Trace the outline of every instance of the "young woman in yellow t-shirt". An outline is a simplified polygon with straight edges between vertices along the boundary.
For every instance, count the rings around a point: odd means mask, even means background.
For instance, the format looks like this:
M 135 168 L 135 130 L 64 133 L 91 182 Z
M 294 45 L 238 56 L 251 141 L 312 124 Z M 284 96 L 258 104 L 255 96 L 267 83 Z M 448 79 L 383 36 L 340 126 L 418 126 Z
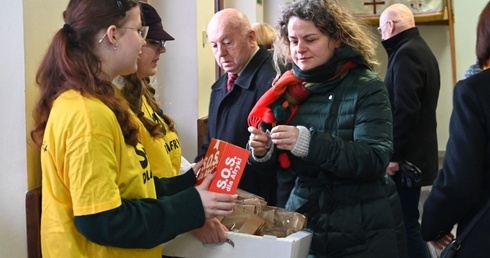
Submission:
M 40 98 L 34 110 L 34 125 L 31 135 L 41 152 L 42 180 L 43 195 L 41 225 L 41 242 L 43 257 L 162 257 L 160 244 L 183 232 L 201 227 L 206 219 L 231 214 L 236 196 L 214 193 L 204 190 L 211 177 L 198 187 L 194 187 L 195 179 L 193 171 L 172 179 L 157 179 L 153 174 L 145 149 L 138 139 L 138 126 L 126 102 L 121 99 L 111 82 L 116 76 L 135 73 L 148 28 L 141 23 L 139 3 L 133 0 L 71 0 L 63 14 L 65 25 L 56 33 L 40 66 L 36 78 L 40 88 Z
M 141 123 L 138 136 L 146 151 L 154 176 L 159 177 L 172 177 L 178 175 L 181 167 L 181 159 L 182 153 L 178 136 L 174 122 L 169 116 L 165 114 L 158 104 L 155 98 L 155 89 L 152 85 L 150 77 L 155 75 L 157 71 L 157 65 L 161 55 L 166 52 L 166 42 L 174 40 L 172 36 L 163 29 L 162 20 L 155 9 L 150 5 L 145 3 L 141 3 L 143 24 L 149 27 L 148 34 L 146 40 L 147 44 L 143 46 L 141 54 L 138 60 L 138 68 L 136 73 L 126 76 L 119 76 L 113 81 L 114 85 L 118 86 L 130 105 L 131 109 Z M 213 243 L 225 241 L 227 228 L 216 219 L 210 219 L 205 222 L 205 227 L 193 231 L 194 235 L 200 239 L 202 243 Z

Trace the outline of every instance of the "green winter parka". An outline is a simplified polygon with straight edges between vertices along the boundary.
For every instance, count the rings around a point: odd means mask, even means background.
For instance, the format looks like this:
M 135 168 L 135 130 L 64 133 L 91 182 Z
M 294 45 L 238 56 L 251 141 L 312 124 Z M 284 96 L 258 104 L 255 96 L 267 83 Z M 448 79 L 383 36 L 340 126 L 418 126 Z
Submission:
M 388 195 L 395 194 L 395 201 L 399 202 L 393 187 L 386 188 L 387 183 L 394 183 L 385 177 L 385 172 L 392 150 L 392 117 L 388 96 L 384 83 L 371 71 L 359 65 L 350 71 L 342 78 L 313 87 L 312 94 L 307 100 L 300 104 L 296 114 L 289 124 L 304 126 L 310 130 L 311 138 L 307 157 L 300 158 L 288 153 L 291 161 L 291 170 L 296 173 L 297 179 L 285 208 L 303 213 L 308 217 L 307 227 L 313 231 L 313 238 L 310 250 L 310 257 L 342 257 L 377 258 L 381 257 L 392 258 L 400 257 L 400 231 L 396 232 L 396 224 L 401 222 L 401 210 L 389 200 Z M 389 188 L 391 193 L 385 192 Z

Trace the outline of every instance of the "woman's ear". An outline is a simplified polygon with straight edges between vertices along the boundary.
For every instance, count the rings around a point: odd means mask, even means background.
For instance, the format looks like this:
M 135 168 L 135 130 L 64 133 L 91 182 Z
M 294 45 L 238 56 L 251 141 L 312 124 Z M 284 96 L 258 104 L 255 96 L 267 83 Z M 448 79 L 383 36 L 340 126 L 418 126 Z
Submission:
M 117 45 L 117 27 L 114 25 L 112 25 L 108 27 L 106 31 L 107 36 L 107 40 L 113 45 Z
M 340 39 L 336 38 L 332 38 L 334 44 L 334 48 L 339 48 L 344 45 L 343 44 L 343 43 Z

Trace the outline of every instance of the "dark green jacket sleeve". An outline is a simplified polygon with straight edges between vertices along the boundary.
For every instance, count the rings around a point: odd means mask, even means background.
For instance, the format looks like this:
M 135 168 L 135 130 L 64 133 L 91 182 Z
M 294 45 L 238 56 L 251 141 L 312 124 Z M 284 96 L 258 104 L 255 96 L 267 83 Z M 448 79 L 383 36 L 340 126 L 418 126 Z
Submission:
M 167 178 L 159 178 L 155 177 L 155 186 L 157 195 L 157 199 L 163 196 L 169 196 L 184 190 L 190 187 L 193 187 L 196 183 L 196 177 L 194 172 L 192 168 L 185 173 L 181 175 L 175 177 Z
M 97 244 L 125 248 L 151 248 L 168 241 L 180 234 L 203 226 L 205 218 L 204 212 L 199 194 L 193 186 L 174 195 L 157 199 L 144 199 L 122 200 L 122 205 L 115 209 L 91 215 L 83 216 L 76 216 L 74 220 L 77 228 L 87 239 Z

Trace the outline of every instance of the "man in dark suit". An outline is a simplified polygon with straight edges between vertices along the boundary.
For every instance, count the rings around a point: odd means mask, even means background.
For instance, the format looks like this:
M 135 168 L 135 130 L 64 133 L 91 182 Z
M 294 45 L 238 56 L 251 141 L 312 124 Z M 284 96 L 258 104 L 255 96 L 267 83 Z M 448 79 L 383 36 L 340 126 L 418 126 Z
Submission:
M 208 117 L 208 123 L 207 142 L 201 146 L 197 159 L 204 156 L 211 138 L 219 139 L 245 148 L 249 137 L 247 118 L 249 113 L 257 101 L 271 86 L 272 82 L 276 75 L 269 52 L 263 46 L 259 47 L 256 41 L 256 36 L 247 17 L 237 9 L 224 9 L 214 15 L 208 25 L 207 34 L 216 62 L 226 73 L 213 84 L 211 94 Z M 276 198 L 276 184 L 275 174 L 258 171 L 247 165 L 240 181 L 239 188 L 258 195 L 264 197 L 270 205 L 274 205 Z
M 385 9 L 380 17 L 378 30 L 382 37 L 382 43 L 388 54 L 388 66 L 385 81 L 389 94 L 393 116 L 393 137 L 394 151 L 386 172 L 392 176 L 397 184 L 397 190 L 402 203 L 404 219 L 407 233 L 407 249 L 409 258 L 429 258 L 430 254 L 427 245 L 422 239 L 420 233 L 419 212 L 418 208 L 421 186 L 431 185 L 438 171 L 438 158 L 436 110 L 440 87 L 440 76 L 438 62 L 416 27 L 412 11 L 406 6 L 402 4 L 394 4 Z M 403 182 L 400 167 L 407 162 L 412 164 L 421 170 L 420 181 L 413 181 L 411 185 Z

